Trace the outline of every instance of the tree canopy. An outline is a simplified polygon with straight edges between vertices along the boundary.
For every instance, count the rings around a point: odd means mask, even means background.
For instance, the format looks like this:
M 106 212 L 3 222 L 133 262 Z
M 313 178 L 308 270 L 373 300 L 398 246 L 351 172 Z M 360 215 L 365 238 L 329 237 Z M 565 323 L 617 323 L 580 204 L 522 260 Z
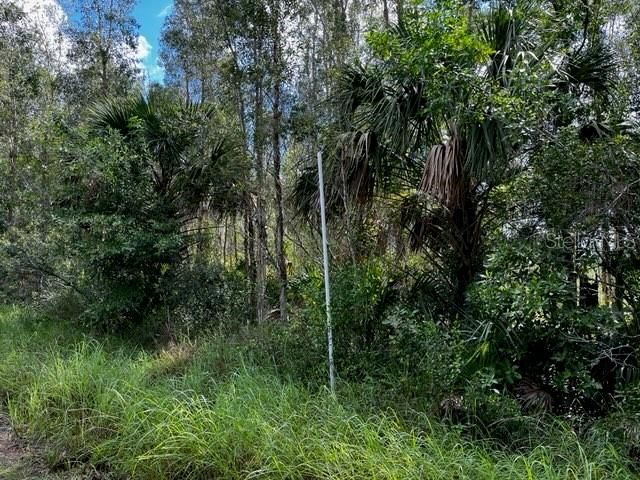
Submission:
M 28 304 L 66 319 L 75 329 L 130 336 L 155 344 L 217 334 L 256 350 L 292 378 L 317 386 L 326 353 L 321 258 L 317 153 L 323 156 L 329 235 L 335 347 L 339 383 L 369 381 L 408 408 L 457 425 L 469 436 L 512 439 L 512 446 L 533 437 L 529 416 L 561 418 L 580 434 L 623 431 L 621 455 L 638 469 L 640 384 L 640 90 L 640 6 L 633 0 L 432 0 L 176 0 L 162 27 L 160 61 L 165 73 L 163 84 L 147 82 L 134 55 L 138 34 L 134 0 L 72 1 L 59 32 L 63 60 L 45 50 L 41 32 L 17 2 L 4 1 L 0 14 L 0 302 Z

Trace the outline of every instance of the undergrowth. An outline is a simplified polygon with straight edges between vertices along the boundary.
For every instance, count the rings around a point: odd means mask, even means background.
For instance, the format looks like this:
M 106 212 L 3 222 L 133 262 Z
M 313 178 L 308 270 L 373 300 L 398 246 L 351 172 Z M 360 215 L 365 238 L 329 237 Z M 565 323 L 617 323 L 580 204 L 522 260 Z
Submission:
M 17 431 L 35 440 L 44 440 L 50 449 L 49 459 L 52 466 L 63 466 L 86 461 L 121 478 L 160 479 L 244 479 L 255 478 L 280 479 L 618 479 L 634 478 L 611 445 L 595 441 L 583 443 L 568 429 L 554 429 L 554 441 L 522 453 L 495 450 L 482 442 L 470 441 L 424 416 L 408 425 L 391 410 L 365 415 L 343 400 L 323 390 L 314 392 L 274 375 L 270 368 L 262 368 L 221 340 L 213 338 L 199 343 L 174 345 L 155 353 L 81 337 L 69 338 L 62 325 L 43 319 L 38 320 L 17 309 L 0 310 L 0 390 Z

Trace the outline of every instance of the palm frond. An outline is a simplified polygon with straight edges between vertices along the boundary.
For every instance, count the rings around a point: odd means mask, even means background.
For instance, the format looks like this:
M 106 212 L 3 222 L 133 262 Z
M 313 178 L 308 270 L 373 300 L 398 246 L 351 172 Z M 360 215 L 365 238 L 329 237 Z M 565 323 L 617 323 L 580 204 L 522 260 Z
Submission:
M 244 171 L 240 171 L 232 165 L 236 162 L 245 170 L 240 151 L 233 142 L 212 137 L 211 122 L 216 112 L 214 107 L 207 104 L 179 101 L 163 92 L 153 92 L 147 97 L 140 94 L 126 98 L 115 98 L 96 103 L 90 110 L 90 124 L 99 131 L 115 130 L 126 137 L 134 132 L 141 134 L 145 145 L 145 152 L 156 192 L 164 197 L 167 207 L 186 214 L 198 209 L 202 203 L 215 197 L 220 209 L 235 207 L 240 203 L 237 199 L 240 179 L 244 178 Z M 223 199 L 225 191 L 230 197 Z
M 146 120 L 149 113 L 149 105 L 146 99 L 143 95 L 140 94 L 124 98 L 116 97 L 96 102 L 89 110 L 89 124 L 95 129 L 100 131 L 109 129 L 118 131 L 123 135 L 127 135 L 132 129 L 134 125 L 133 120 L 137 119 Z
M 620 130 L 625 134 L 638 138 L 640 138 L 640 119 L 636 113 L 619 124 Z
M 418 191 L 403 198 L 400 207 L 400 214 L 398 220 L 398 226 L 408 232 L 409 247 L 414 251 L 425 251 L 427 246 L 431 249 L 434 256 L 438 252 L 447 250 L 451 233 L 451 227 L 449 217 L 449 211 L 439 203 L 433 201 L 430 196 L 426 195 L 422 192 Z M 434 266 L 441 262 L 435 258 L 431 259 Z
M 414 283 L 408 293 L 408 300 L 432 318 L 441 322 L 446 323 L 451 311 L 455 310 L 455 306 L 452 302 L 452 288 L 451 284 L 447 282 L 446 277 L 440 272 L 433 270 L 428 270 L 423 272 L 416 278 Z
M 515 388 L 516 395 L 519 402 L 525 411 L 531 411 L 538 412 L 551 410 L 553 403 L 553 397 L 547 390 L 539 386 L 537 383 L 530 379 L 524 378 L 518 382 Z
M 430 150 L 425 163 L 419 190 L 432 195 L 449 208 L 454 208 L 460 206 L 463 200 L 467 186 L 465 179 L 464 165 L 465 151 L 463 142 L 454 126 L 449 140 L 445 143 L 434 145 Z
M 384 98 L 383 75 L 379 68 L 372 66 L 368 67 L 356 62 L 356 64 L 343 67 L 337 78 L 333 101 L 344 120 L 352 116 L 362 104 L 376 104 Z
M 426 80 L 418 78 L 388 77 L 380 65 L 368 66 L 358 65 L 346 68 L 340 73 L 337 82 L 334 101 L 341 113 L 342 130 L 358 130 L 374 132 L 383 144 L 392 151 L 402 154 L 412 150 L 423 148 L 424 144 L 438 138 L 440 133 L 433 119 L 424 113 Z
M 464 167 L 468 177 L 476 182 L 491 185 L 498 183 L 509 172 L 510 161 L 513 157 L 515 148 L 513 142 L 508 133 L 499 119 L 488 116 L 480 122 L 472 123 L 466 126 L 464 134 L 466 148 L 465 152 Z
M 567 90 L 574 90 L 579 89 L 584 86 L 590 89 L 594 94 L 608 96 L 611 92 L 615 83 L 617 66 L 614 53 L 609 48 L 602 44 L 597 43 L 588 47 L 569 56 L 560 70 L 561 79 L 556 83 L 560 89 Z
M 297 174 L 296 181 L 289 196 L 288 201 L 292 206 L 297 216 L 310 220 L 316 215 L 319 209 L 319 197 L 317 169 L 311 165 L 307 165 Z
M 327 210 L 330 215 L 343 211 L 346 203 L 356 206 L 364 206 L 369 204 L 374 196 L 392 185 L 393 167 L 378 142 L 377 137 L 373 132 L 354 131 L 337 135 L 334 141 L 334 148 L 325 154 L 324 163 L 325 190 L 327 205 Z M 319 198 L 317 178 L 317 168 L 314 162 L 309 161 L 309 165 L 303 168 L 297 178 L 290 200 L 299 215 L 309 218 L 319 209 Z
M 527 2 L 519 2 L 518 8 L 508 7 L 503 4 L 489 10 L 485 15 L 481 16 L 479 27 L 480 36 L 493 52 L 490 57 L 490 61 L 486 72 L 488 77 L 498 80 L 504 85 L 509 84 L 509 75 L 521 59 L 535 60 L 536 56 L 533 52 L 535 43 L 533 39 L 533 30 L 527 18 L 532 4 Z

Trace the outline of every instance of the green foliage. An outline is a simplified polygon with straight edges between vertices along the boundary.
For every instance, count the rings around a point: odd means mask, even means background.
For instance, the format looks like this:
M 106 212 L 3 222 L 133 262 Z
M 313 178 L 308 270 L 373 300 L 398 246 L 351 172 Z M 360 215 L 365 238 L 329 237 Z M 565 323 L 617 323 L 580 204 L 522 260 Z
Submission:
M 492 368 L 481 368 L 471 374 L 467 371 L 461 376 L 464 380 L 464 384 L 458 394 L 445 399 L 441 404 L 442 412 L 452 422 L 460 426 L 471 436 L 477 438 L 491 438 L 498 444 L 508 448 L 516 448 L 520 446 L 531 446 L 531 439 L 541 442 L 539 427 L 536 423 L 540 419 L 526 417 L 523 413 L 520 405 L 513 396 L 502 390 L 498 380 Z
M 617 404 L 615 409 L 606 417 L 598 421 L 595 427 L 597 433 L 606 435 L 619 450 L 632 459 L 636 466 L 640 465 L 640 384 L 634 382 L 619 391 L 617 395 Z
M 168 278 L 180 278 L 183 264 L 200 232 L 191 226 L 202 203 L 209 202 L 219 212 L 236 211 L 242 189 L 243 163 L 231 140 L 210 139 L 214 111 L 208 107 L 177 102 L 169 93 L 156 89 L 146 98 L 120 99 L 98 104 L 92 112 L 93 128 L 80 133 L 65 163 L 64 176 L 57 202 L 65 230 L 58 240 L 72 250 L 82 275 L 77 286 L 87 297 L 86 322 L 101 329 L 119 330 L 139 322 L 146 316 L 153 314 L 168 297 L 162 290 L 167 287 Z M 175 297 L 171 304 L 177 309 Z
M 249 290 L 246 280 L 240 271 L 227 271 L 220 266 L 197 258 L 193 262 L 181 266 L 170 276 L 166 276 L 160 288 L 167 313 L 159 309 L 158 316 L 169 314 L 171 327 L 178 333 L 186 334 L 191 337 L 206 331 L 214 331 L 231 333 L 238 330 L 250 317 L 248 298 Z
M 623 131 L 613 132 L 605 125 L 593 122 L 579 128 L 565 128 L 551 141 L 545 143 L 534 158 L 534 178 L 531 185 L 532 195 L 539 199 L 544 217 L 552 229 L 579 230 L 583 236 L 593 235 L 596 229 L 608 222 L 613 226 L 620 225 L 631 230 L 629 234 L 633 237 L 638 209 L 636 194 L 639 187 L 633 179 L 637 178 L 640 167 L 638 160 L 638 138 Z
M 492 51 L 490 45 L 484 42 L 480 34 L 469 24 L 470 18 L 466 7 L 456 2 L 445 2 L 435 8 L 429 8 L 407 15 L 402 23 L 390 30 L 370 31 L 366 37 L 374 56 L 384 61 L 389 61 L 398 67 L 395 75 L 407 75 L 412 77 L 427 78 L 436 89 L 452 82 L 464 82 L 470 72 L 465 69 L 487 60 Z M 450 104 L 450 99 L 442 99 L 443 104 Z M 446 60 L 443 62 L 433 61 L 437 58 Z
M 476 347 L 474 362 L 490 369 L 499 384 L 513 389 L 526 409 L 554 409 L 557 413 L 596 414 L 606 409 L 611 404 L 616 388 L 621 388 L 625 381 L 622 371 L 629 366 L 626 359 L 636 357 L 625 334 L 625 325 L 608 309 L 585 309 L 576 306 L 576 285 L 568 280 L 571 273 L 563 263 L 560 254 L 538 243 L 521 241 L 506 242 L 488 258 L 486 274 L 470 290 L 468 318 L 465 323 L 469 338 Z
M 332 276 L 332 316 L 334 331 L 334 351 L 339 377 L 346 381 L 357 381 L 365 377 L 389 386 L 386 396 L 371 399 L 372 404 L 389 405 L 395 401 L 408 402 L 419 410 L 440 414 L 439 402 L 461 390 L 462 356 L 463 348 L 456 334 L 435 322 L 433 317 L 420 312 L 410 300 L 405 298 L 400 288 L 403 272 L 396 271 L 384 261 L 374 259 L 358 264 L 347 264 L 335 269 Z M 324 295 L 322 278 L 319 273 L 313 273 L 303 278 L 293 278 L 291 287 L 294 293 L 292 304 L 299 306 L 288 327 L 276 329 L 277 337 L 282 339 L 283 345 L 273 347 L 271 351 L 275 362 L 305 381 L 313 379 L 320 384 L 324 383 L 325 371 L 323 367 L 326 358 Z
M 395 389 L 402 395 L 414 399 L 418 408 L 438 414 L 448 414 L 441 407 L 443 401 L 456 394 L 459 390 L 463 365 L 462 346 L 455 333 L 435 323 L 432 318 L 421 315 L 416 310 L 409 310 L 406 306 L 398 305 L 389 310 L 384 317 L 384 323 L 390 330 L 388 334 L 388 343 L 385 349 L 385 363 Z
M 112 133 L 104 137 L 89 138 L 69 163 L 65 187 L 60 196 L 61 211 L 66 233 L 59 240 L 72 247 L 77 260 L 83 267 L 85 277 L 79 279 L 80 287 L 88 296 L 88 308 L 84 315 L 87 322 L 97 327 L 111 330 L 118 329 L 143 316 L 145 310 L 158 298 L 158 283 L 169 267 L 175 264 L 184 248 L 184 241 L 179 232 L 178 219 L 164 215 L 165 204 L 153 191 L 145 153 L 117 133 Z
M 361 264 L 347 264 L 334 269 L 331 280 L 332 298 L 332 315 L 335 333 L 334 339 L 337 363 L 343 366 L 341 374 L 348 378 L 357 377 L 362 368 L 373 360 L 381 345 L 387 341 L 389 329 L 383 322 L 385 309 L 392 305 L 393 291 L 389 288 L 393 280 L 393 273 L 384 271 L 382 264 L 375 259 Z M 318 338 L 323 338 L 325 320 L 323 280 L 320 272 L 315 270 L 303 278 L 292 280 L 293 303 L 300 303 L 302 307 L 298 314 L 301 321 L 314 331 Z M 319 342 L 318 347 L 324 349 L 324 342 Z
M 451 478 L 498 479 L 634 478 L 610 445 L 596 441 L 581 444 L 569 431 L 556 430 L 557 440 L 555 447 L 541 447 L 518 454 L 510 454 L 462 439 L 456 433 L 443 430 L 423 416 L 415 428 L 406 427 L 392 412 L 365 417 L 356 413 L 326 392 L 311 393 L 250 365 L 240 365 L 237 356 L 230 375 L 218 375 L 225 351 L 214 343 L 203 344 L 186 358 L 182 348 L 158 354 L 128 353 L 89 340 L 65 346 L 50 344 L 56 333 L 44 327 L 30 333 L 6 310 L 0 320 L 0 352 L 5 360 L 0 366 L 0 388 L 6 392 L 11 417 L 18 431 L 32 438 L 45 437 L 50 441 L 50 463 L 59 467 L 82 460 L 120 475 L 144 479 L 211 478 L 245 478 L 259 475 L 265 478 L 335 478 L 344 479 Z M 166 368 L 172 361 L 182 366 L 177 369 Z

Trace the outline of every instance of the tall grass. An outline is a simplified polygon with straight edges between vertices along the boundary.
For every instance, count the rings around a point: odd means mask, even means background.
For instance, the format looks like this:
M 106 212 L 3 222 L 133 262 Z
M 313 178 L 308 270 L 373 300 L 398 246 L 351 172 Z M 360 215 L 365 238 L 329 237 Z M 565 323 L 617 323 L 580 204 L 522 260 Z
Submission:
M 285 382 L 237 356 L 218 342 L 174 346 L 158 353 L 134 351 L 80 337 L 67 341 L 62 328 L 48 322 L 25 322 L 18 311 L 0 311 L 0 390 L 4 392 L 10 414 L 18 430 L 35 439 L 44 439 L 51 448 L 51 464 L 91 462 L 98 468 L 107 468 L 119 476 L 144 479 L 325 479 L 624 479 L 633 477 L 615 451 L 607 445 L 582 445 L 570 431 L 559 432 L 557 442 L 522 454 L 495 451 L 482 444 L 463 440 L 458 434 L 430 422 L 426 417 L 409 429 L 390 411 L 366 417 L 358 414 L 325 391 L 312 393 L 290 382 Z

